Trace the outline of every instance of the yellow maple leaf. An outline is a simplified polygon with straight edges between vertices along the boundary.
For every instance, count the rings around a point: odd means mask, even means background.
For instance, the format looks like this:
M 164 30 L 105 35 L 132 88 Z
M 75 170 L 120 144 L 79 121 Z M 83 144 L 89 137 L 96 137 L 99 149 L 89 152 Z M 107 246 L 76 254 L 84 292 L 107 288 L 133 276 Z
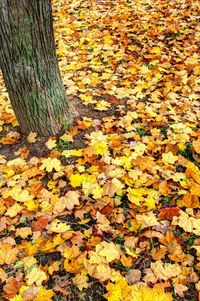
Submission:
M 47 142 L 45 144 L 47 148 L 51 150 L 52 149 L 56 147 L 56 139 L 54 138 L 49 138 Z
M 158 223 L 156 216 L 151 212 L 147 212 L 149 213 L 147 215 L 143 214 L 140 214 L 136 215 L 136 219 L 139 225 L 141 225 L 142 229 L 148 227 L 159 225 L 159 221 Z
M 62 165 L 60 161 L 61 160 L 59 160 L 56 158 L 47 158 L 42 160 L 42 164 L 39 169 L 42 170 L 46 169 L 48 172 L 52 172 L 54 168 L 56 171 L 60 171 L 62 169 Z
M 67 158 L 71 157 L 72 156 L 81 157 L 83 154 L 83 149 L 78 149 L 76 150 L 64 150 L 62 153 L 62 155 L 66 157 Z
M 133 66 L 132 65 L 129 69 L 130 73 L 134 75 L 135 74 L 137 73 L 137 69 Z M 127 47 L 129 48 L 132 46 Z M 135 47 L 134 44 L 133 46 Z
M 139 289 L 137 288 L 134 289 L 136 290 L 132 292 L 132 297 L 131 301 L 152 301 L 150 300 L 159 301 L 173 301 L 173 298 L 171 293 L 169 292 L 165 293 L 164 291 L 156 290 L 158 289 L 154 288 L 143 287 Z
M 126 280 L 121 275 L 116 278 L 116 283 L 111 283 L 111 282 L 106 285 L 107 293 L 103 296 L 109 301 L 132 301 L 132 286 L 128 286 L 128 284 Z
M 178 156 L 174 156 L 172 152 L 171 151 L 167 153 L 163 153 L 162 156 L 162 160 L 164 164 L 173 164 L 178 160 Z
M 29 191 L 25 189 L 21 189 L 21 187 L 17 186 L 14 187 L 10 190 L 5 190 L 7 191 L 3 192 L 3 197 L 5 198 L 9 196 L 10 196 L 15 200 L 19 202 L 25 202 L 33 199 L 33 197 L 34 196 L 30 195 Z
M 161 49 L 160 47 L 154 47 L 153 49 L 152 47 L 151 53 L 160 55 L 162 50 Z
M 8 161 L 7 166 L 10 166 L 8 167 L 13 166 L 19 166 L 23 167 L 26 163 L 27 162 L 23 159 L 21 158 L 18 158 Z
M 111 36 L 109 32 L 107 32 L 104 38 L 104 43 L 108 45 L 112 45 L 113 43 L 112 37 Z
M 104 100 L 100 100 L 102 101 L 98 101 L 98 103 L 96 105 L 96 110 L 100 111 L 104 111 L 108 110 L 108 108 L 112 105 L 110 103 Z
M 9 208 L 8 209 L 6 213 L 4 214 L 10 217 L 14 217 L 21 211 L 23 207 L 17 203 L 14 204 L 14 205 Z
M 91 185 L 91 193 L 93 194 L 93 198 L 96 199 L 101 198 L 103 194 L 103 188 L 101 187 L 96 183 L 95 183 Z
M 52 300 L 53 295 L 54 297 L 54 292 L 50 289 L 46 289 L 46 288 L 42 286 L 39 291 L 37 295 L 34 299 L 34 301 L 48 301 Z
M 83 175 L 79 174 L 72 174 L 69 178 L 71 186 L 73 187 L 77 187 L 81 186 L 83 179 Z
M 35 200 L 28 200 L 30 201 L 26 201 L 25 204 L 26 208 L 30 211 L 36 211 L 38 209 L 38 205 Z
M 192 216 L 190 216 L 186 213 L 184 211 L 180 210 L 180 212 L 179 210 L 180 216 L 174 216 L 173 218 L 172 225 L 177 225 L 182 228 L 187 232 L 192 233 L 198 235 L 200 235 L 200 219 L 196 218 Z
M 80 96 L 81 100 L 85 101 L 84 102 L 84 103 L 89 104 L 93 104 L 97 102 L 97 101 L 93 99 L 92 95 L 80 94 L 79 98 Z
M 29 285 L 33 285 L 31 284 L 36 283 L 37 286 L 41 285 L 43 281 L 47 280 L 47 276 L 44 271 L 40 269 L 37 267 L 36 267 L 32 269 L 30 273 L 28 273 L 26 277 L 27 279 L 27 284 Z
M 55 219 L 51 224 L 49 228 L 50 231 L 57 233 L 63 233 L 70 230 L 71 229 L 70 226 L 65 223 L 60 221 L 57 219 Z
M 139 206 L 143 205 L 141 203 L 143 202 L 148 208 L 150 210 L 155 208 L 155 201 L 158 200 L 159 196 L 159 192 L 156 191 L 156 190 L 144 188 L 130 188 L 130 186 L 127 190 L 128 194 L 128 198 L 130 201 L 138 206 Z
M 94 143 L 91 144 L 94 146 L 94 154 L 98 154 L 101 155 L 105 154 L 108 150 L 108 147 L 105 141 L 97 141 Z
M 153 288 L 149 288 L 145 286 L 139 288 L 135 285 L 133 285 L 129 286 L 127 282 L 122 276 L 118 276 L 115 283 L 109 283 L 105 286 L 108 292 L 103 296 L 109 301 L 152 301 L 150 300 L 159 301 L 171 301 L 173 300 L 172 295 L 171 293 L 165 293 L 163 289 Z
M 105 241 L 100 243 L 96 246 L 95 253 L 96 255 L 102 258 L 103 262 L 107 263 L 120 258 L 120 250 L 119 246 L 115 244 L 112 242 L 109 243 Z M 91 254 L 93 254 L 92 252 Z

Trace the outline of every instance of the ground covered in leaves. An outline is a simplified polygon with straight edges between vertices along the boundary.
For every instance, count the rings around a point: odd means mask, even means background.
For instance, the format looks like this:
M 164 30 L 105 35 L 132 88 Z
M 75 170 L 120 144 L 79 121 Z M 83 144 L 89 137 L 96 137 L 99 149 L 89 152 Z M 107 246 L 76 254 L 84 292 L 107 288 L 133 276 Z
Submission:
M 52 137 L 47 141 L 40 141 L 34 132 L 26 138 L 21 136 L 2 81 L 0 101 L 0 139 L 1 145 L 0 168 L 0 215 L 0 285 L 1 291 L 0 300 L 25 301 L 71 300 L 104 301 L 142 301 L 199 300 L 200 280 L 200 212 L 199 208 L 200 186 L 200 131 L 198 126 L 199 114 L 199 79 L 200 69 L 198 48 L 200 39 L 198 1 L 182 0 L 154 0 L 150 1 L 138 0 L 105 1 L 83 0 L 58 0 L 54 4 L 55 34 L 60 67 L 69 100 L 74 104 L 79 112 L 76 123 L 61 138 Z

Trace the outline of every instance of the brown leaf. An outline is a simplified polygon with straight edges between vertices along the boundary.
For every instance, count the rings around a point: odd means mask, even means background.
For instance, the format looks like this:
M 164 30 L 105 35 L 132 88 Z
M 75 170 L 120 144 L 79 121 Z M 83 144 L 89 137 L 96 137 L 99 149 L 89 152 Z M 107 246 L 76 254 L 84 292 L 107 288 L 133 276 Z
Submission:
M 134 285 L 132 284 L 139 282 L 141 277 L 141 271 L 136 269 L 132 269 L 127 275 L 128 284 L 130 285 Z
M 104 207 L 103 208 L 100 212 L 107 217 L 112 213 L 114 207 L 108 204 L 109 205 L 107 205 Z

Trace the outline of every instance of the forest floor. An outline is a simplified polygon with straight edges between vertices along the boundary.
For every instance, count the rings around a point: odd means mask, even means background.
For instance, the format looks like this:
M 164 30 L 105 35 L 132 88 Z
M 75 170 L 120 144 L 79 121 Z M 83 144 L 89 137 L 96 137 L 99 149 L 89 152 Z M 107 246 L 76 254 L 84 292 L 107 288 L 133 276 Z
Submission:
M 76 121 L 64 135 L 43 140 L 38 138 L 34 132 L 25 137 L 21 136 L 2 78 L 0 82 L 0 141 L 1 145 L 0 166 L 0 215 L 0 300 L 25 301 L 31 300 L 40 301 L 58 300 L 79 301 L 171 301 L 200 301 L 200 211 L 199 207 L 200 187 L 200 130 L 198 122 L 200 117 L 199 104 L 200 78 L 199 50 L 200 42 L 199 1 L 135 0 L 104 1 L 84 0 L 54 1 L 53 5 L 57 51 L 61 73 L 69 101 L 75 106 L 77 113 Z

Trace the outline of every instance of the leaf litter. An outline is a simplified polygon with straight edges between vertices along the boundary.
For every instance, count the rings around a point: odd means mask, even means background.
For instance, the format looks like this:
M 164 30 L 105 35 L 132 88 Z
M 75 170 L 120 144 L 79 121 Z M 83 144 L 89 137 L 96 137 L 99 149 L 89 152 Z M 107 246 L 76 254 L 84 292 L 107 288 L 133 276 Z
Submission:
M 30 133 L 26 139 L 21 135 L 2 80 L 0 87 L 0 141 L 1 145 L 0 168 L 0 214 L 0 274 L 1 300 L 81 300 L 136 301 L 199 300 L 200 282 L 200 213 L 199 209 L 200 183 L 199 76 L 199 1 L 169 1 L 162 0 L 142 1 L 90 1 L 59 0 L 53 2 L 55 35 L 60 69 L 68 98 L 74 105 L 78 113 L 74 125 L 60 137 L 51 137 L 48 141 L 37 137 L 36 133 Z

